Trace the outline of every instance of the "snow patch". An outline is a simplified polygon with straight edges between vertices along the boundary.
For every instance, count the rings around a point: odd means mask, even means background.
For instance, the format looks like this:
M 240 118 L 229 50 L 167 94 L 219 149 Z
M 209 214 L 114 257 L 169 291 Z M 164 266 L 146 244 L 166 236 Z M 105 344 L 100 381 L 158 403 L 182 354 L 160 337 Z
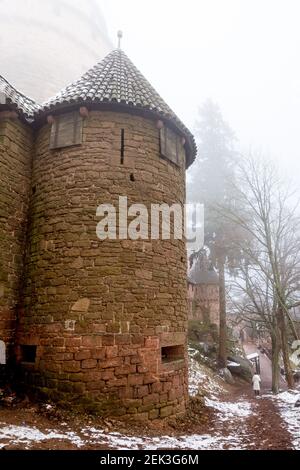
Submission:
M 219 418 L 222 421 L 226 421 L 231 420 L 235 418 L 246 417 L 250 416 L 252 412 L 252 408 L 250 403 L 246 402 L 235 402 L 237 403 L 229 402 L 222 402 L 206 398 L 205 397 L 205 402 L 206 406 L 212 407 L 220 413 Z
M 211 376 L 211 372 L 206 372 L 206 368 L 198 363 L 194 358 L 190 358 L 189 369 L 189 392 L 190 396 L 194 396 L 198 394 L 199 388 L 213 398 L 216 398 L 219 393 L 223 393 L 227 391 L 222 387 L 222 386 L 218 384 L 217 380 Z
M 300 407 L 295 407 L 295 403 L 300 397 L 299 391 L 286 391 L 277 395 L 273 397 L 277 402 L 282 419 L 286 422 L 288 430 L 291 433 L 293 445 L 295 450 L 300 450 Z
M 94 428 L 85 428 L 83 431 L 85 436 L 88 438 L 89 443 L 106 445 L 112 448 L 123 450 L 135 450 L 142 449 L 146 450 L 167 449 L 215 450 L 230 449 L 238 449 L 242 446 L 240 439 L 236 436 L 222 436 L 220 435 L 212 436 L 208 434 L 200 435 L 196 434 L 179 436 L 179 437 L 164 436 L 158 437 L 144 437 L 126 436 L 116 433 L 104 434 L 102 430 L 98 430 Z
M 78 447 L 84 446 L 84 441 L 81 440 L 80 437 L 73 432 L 61 433 L 55 430 L 52 430 L 48 433 L 42 432 L 35 427 L 11 425 L 5 426 L 0 426 L 0 440 L 8 440 L 9 444 L 24 444 L 26 447 L 35 442 L 42 442 L 42 441 L 55 439 L 56 440 L 69 440 Z M 5 446 L 5 443 L 0 443 L 1 448 Z

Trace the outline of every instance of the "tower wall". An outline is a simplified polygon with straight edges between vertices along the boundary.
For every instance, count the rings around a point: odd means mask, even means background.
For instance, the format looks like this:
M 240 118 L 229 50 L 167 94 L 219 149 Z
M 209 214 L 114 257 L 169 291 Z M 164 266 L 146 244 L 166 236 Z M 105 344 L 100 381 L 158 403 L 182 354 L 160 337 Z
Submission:
M 107 33 L 106 25 L 97 0 L 50 0 L 46 1 L 36 0 L 0 0 L 1 13 L 0 18 L 0 52 L 1 74 L 19 90 L 41 103 L 57 93 L 62 88 L 78 78 L 96 62 L 102 58 L 111 50 L 112 46 Z
M 27 126 L 23 125 L 20 121 L 3 118 L 0 112 L 0 340 L 5 342 L 8 354 L 14 341 L 18 306 L 20 298 L 20 291 L 23 279 L 23 258 L 25 247 L 26 225 L 30 183 L 32 146 L 33 142 L 31 129 Z
M 186 340 L 187 324 L 186 259 L 185 242 L 181 240 L 98 240 L 95 227 L 100 220 L 96 215 L 96 207 L 103 203 L 118 205 L 118 196 L 128 196 L 128 204 L 143 203 L 150 209 L 150 203 L 183 204 L 185 199 L 185 167 L 179 168 L 159 156 L 159 133 L 153 120 L 124 113 L 92 111 L 84 123 L 82 145 L 49 151 L 50 125 L 46 125 L 38 132 L 33 167 L 31 217 L 23 314 L 18 335 L 19 356 L 28 381 L 52 398 L 100 412 L 105 415 L 119 415 L 143 419 L 164 417 L 184 411 L 187 398 L 187 355 Z M 36 347 L 35 363 L 27 363 L 22 354 L 23 346 Z M 124 129 L 124 163 L 120 164 L 121 129 Z

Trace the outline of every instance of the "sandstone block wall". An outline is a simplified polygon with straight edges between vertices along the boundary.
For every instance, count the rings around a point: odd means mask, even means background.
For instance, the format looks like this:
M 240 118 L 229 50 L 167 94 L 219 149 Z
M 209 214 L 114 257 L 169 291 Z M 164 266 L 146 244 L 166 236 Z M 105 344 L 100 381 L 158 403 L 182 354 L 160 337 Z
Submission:
M 8 350 L 14 340 L 16 324 L 17 308 L 20 298 L 20 291 L 22 283 L 23 258 L 25 246 L 28 202 L 30 186 L 32 146 L 33 142 L 31 129 L 17 120 L 2 118 L 0 112 L 0 340 L 4 341 Z
M 24 309 L 18 332 L 18 356 L 23 365 L 28 381 L 53 398 L 96 409 L 102 413 L 153 419 L 184 411 L 187 394 L 187 368 L 186 345 L 187 315 L 185 240 L 99 240 L 96 235 L 96 226 L 100 219 L 96 215 L 96 207 L 102 203 L 117 204 L 119 195 L 128 196 L 128 203 L 143 203 L 150 207 L 150 203 L 185 203 L 185 167 L 179 168 L 159 157 L 159 134 L 154 121 L 129 114 L 93 111 L 84 122 L 83 145 L 49 151 L 50 126 L 46 125 L 38 132 L 33 163 L 32 192 L 30 207 L 29 243 L 25 275 Z M 24 346 L 36 346 L 36 359 L 34 364 L 25 363 L 21 353 Z M 124 163 L 120 164 L 121 129 L 123 129 L 125 141 Z

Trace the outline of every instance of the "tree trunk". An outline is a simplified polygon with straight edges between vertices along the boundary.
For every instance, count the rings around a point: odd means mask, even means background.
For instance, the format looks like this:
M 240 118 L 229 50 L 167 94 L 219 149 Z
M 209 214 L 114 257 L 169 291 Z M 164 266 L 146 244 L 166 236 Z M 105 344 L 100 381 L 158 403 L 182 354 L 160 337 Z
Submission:
M 287 337 L 286 323 L 285 318 L 284 312 L 281 307 L 278 310 L 278 323 L 280 328 L 281 336 L 281 340 L 283 359 L 286 379 L 287 381 L 288 388 L 293 389 L 294 387 L 294 380 L 289 357 L 289 351 Z
M 227 363 L 227 332 L 226 311 L 226 307 L 225 284 L 225 275 L 224 262 L 221 261 L 219 264 L 219 298 L 220 320 L 219 343 L 218 364 L 220 368 L 226 367 Z
M 287 314 L 288 319 L 292 334 L 293 334 L 295 340 L 299 340 L 298 332 L 297 332 L 293 319 L 291 317 L 289 311 Z
M 279 390 L 279 383 L 280 373 L 279 362 L 280 348 L 281 350 L 280 343 L 279 332 L 272 334 L 271 338 L 272 342 L 272 391 L 274 394 L 278 394 Z

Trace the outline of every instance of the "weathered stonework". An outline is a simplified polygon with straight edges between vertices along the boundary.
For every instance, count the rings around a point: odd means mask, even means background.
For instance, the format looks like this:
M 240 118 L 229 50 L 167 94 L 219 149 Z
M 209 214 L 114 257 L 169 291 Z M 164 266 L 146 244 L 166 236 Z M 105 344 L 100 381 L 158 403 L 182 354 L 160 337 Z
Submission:
M 97 237 L 96 228 L 101 219 L 96 212 L 100 204 L 109 204 L 118 209 L 120 196 L 127 196 L 129 206 L 135 203 L 144 204 L 150 213 L 150 204 L 178 205 L 182 207 L 185 200 L 185 170 L 195 159 L 196 147 L 193 136 L 137 69 L 121 49 L 117 49 L 76 81 L 41 106 L 17 90 L 0 75 L 0 251 L 0 340 L 5 342 L 1 361 L 6 362 L 6 352 L 16 365 L 15 371 L 20 373 L 16 381 L 30 389 L 69 407 L 85 409 L 106 415 L 137 419 L 163 418 L 184 412 L 187 399 L 187 327 L 188 313 L 186 283 L 187 275 L 185 240 L 145 238 L 135 240 L 119 237 L 102 241 Z M 117 222 L 118 231 L 126 224 Z
M 14 342 L 17 314 L 17 307 L 20 300 L 20 296 L 27 221 L 27 213 L 31 173 L 32 131 L 28 125 L 22 124 L 18 119 L 10 119 L 0 112 L 0 339 L 5 342 L 8 351 Z
M 183 204 L 185 199 L 185 167 L 179 168 L 160 158 L 159 151 L 159 134 L 155 121 L 124 113 L 93 111 L 84 122 L 83 145 L 49 151 L 50 125 L 44 126 L 37 134 L 33 165 L 28 254 L 26 264 L 25 303 L 18 330 L 18 345 L 37 345 L 36 363 L 27 366 L 34 385 L 60 400 L 74 401 L 74 406 L 84 404 L 107 414 L 125 415 L 153 419 L 184 411 L 187 394 L 186 332 L 187 328 L 186 263 L 185 244 L 183 240 L 99 240 L 96 235 L 97 222 L 96 209 L 99 204 L 110 203 L 117 205 L 119 195 L 128 196 L 128 204 L 143 203 L 150 209 L 150 203 Z M 161 347 L 184 345 L 182 357 L 174 361 L 162 363 Z M 121 128 L 125 133 L 124 164 L 120 165 L 120 140 Z

